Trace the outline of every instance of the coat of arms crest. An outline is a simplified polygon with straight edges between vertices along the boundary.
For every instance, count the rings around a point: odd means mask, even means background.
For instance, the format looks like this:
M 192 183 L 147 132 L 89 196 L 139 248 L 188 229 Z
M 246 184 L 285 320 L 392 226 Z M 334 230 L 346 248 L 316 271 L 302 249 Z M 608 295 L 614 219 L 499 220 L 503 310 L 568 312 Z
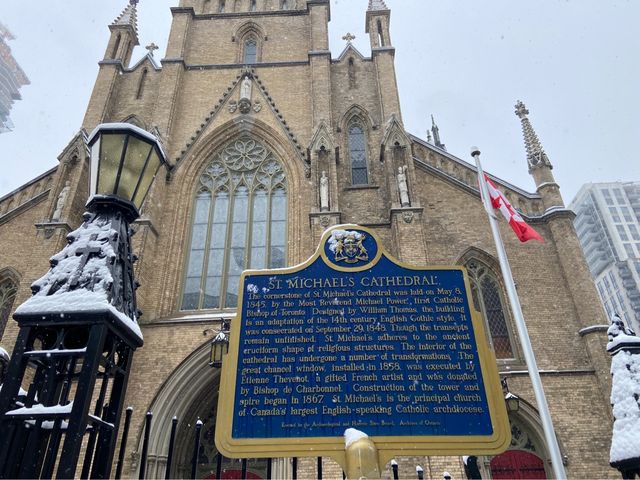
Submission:
M 329 240 L 330 244 L 330 250 L 335 254 L 335 263 L 344 261 L 344 263 L 353 264 L 359 261 L 368 261 L 369 257 L 368 253 L 363 243 L 366 237 L 364 233 L 353 231 L 335 230 Z

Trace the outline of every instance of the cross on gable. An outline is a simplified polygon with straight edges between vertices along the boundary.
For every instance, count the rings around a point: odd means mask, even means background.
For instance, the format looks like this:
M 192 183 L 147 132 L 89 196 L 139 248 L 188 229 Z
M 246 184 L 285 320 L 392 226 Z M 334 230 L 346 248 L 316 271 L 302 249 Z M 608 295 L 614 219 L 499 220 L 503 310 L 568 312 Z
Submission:
M 342 37 L 342 39 L 348 41 L 346 42 L 351 43 L 357 37 L 349 32 L 347 34 Z
M 146 46 L 145 49 L 147 49 L 152 56 L 154 55 L 154 51 L 159 49 L 159 48 L 156 44 L 152 42 L 152 43 Z

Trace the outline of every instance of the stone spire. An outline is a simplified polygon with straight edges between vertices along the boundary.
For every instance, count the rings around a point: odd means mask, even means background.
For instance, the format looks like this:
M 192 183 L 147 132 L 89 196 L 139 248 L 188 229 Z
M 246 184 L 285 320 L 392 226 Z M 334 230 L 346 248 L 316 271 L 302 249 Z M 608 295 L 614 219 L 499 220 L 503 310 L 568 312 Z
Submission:
M 129 4 L 125 8 L 121 14 L 115 19 L 112 25 L 124 26 L 128 26 L 132 27 L 137 36 L 138 31 L 137 26 L 137 6 L 138 0 L 129 0 Z
M 518 101 L 515 106 L 515 113 L 521 120 L 524 139 L 527 156 L 527 160 L 530 174 L 534 170 L 542 167 L 553 168 L 527 116 L 530 113 L 522 101 Z
M 388 10 L 388 8 L 386 5 L 384 0 L 369 0 L 368 11 L 381 11 Z
M 446 151 L 446 146 L 441 141 L 439 133 L 439 129 L 436 123 L 435 122 L 434 117 L 435 116 L 431 115 L 432 125 L 431 132 L 432 130 L 434 144 L 435 146 L 440 148 Z

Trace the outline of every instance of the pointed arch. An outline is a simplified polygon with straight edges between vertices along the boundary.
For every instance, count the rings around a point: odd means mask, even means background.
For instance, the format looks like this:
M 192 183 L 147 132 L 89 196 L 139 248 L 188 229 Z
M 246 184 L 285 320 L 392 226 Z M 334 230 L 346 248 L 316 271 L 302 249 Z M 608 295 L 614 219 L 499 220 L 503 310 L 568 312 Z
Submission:
M 400 123 L 395 115 L 392 115 L 391 119 L 387 123 L 382 142 L 384 145 L 402 147 L 406 148 L 411 146 L 411 141 L 407 135 L 403 127 Z
M 203 424 L 197 478 L 206 478 L 218 469 L 216 465 L 220 462 L 222 472 L 227 472 L 233 478 L 232 471 L 241 469 L 239 460 L 225 458 L 219 455 L 214 444 L 214 437 L 220 382 L 220 369 L 213 369 L 209 364 L 210 340 L 206 340 L 177 366 L 158 390 L 147 411 L 153 412 L 153 426 L 150 431 L 146 469 L 146 478 L 165 478 L 169 440 L 168 432 L 171 431 L 173 417 L 177 417 L 177 431 L 171 471 L 168 478 L 190 478 L 194 433 L 197 420 L 201 420 Z M 249 474 L 254 473 L 259 475 L 245 478 L 266 478 L 267 460 L 263 459 L 248 460 L 247 467 Z M 144 437 L 142 427 L 138 433 L 136 452 L 142 451 Z
M 253 21 L 248 21 L 238 26 L 231 40 L 238 42 L 237 62 L 247 65 L 257 63 L 261 60 L 262 54 L 262 48 L 263 42 L 267 40 L 267 36 L 263 28 L 257 23 Z
M 259 140 L 282 164 L 287 178 L 289 198 L 296 198 L 297 194 L 306 188 L 304 159 L 300 156 L 294 144 L 280 132 L 259 119 L 247 118 L 241 123 L 232 119 L 215 128 L 210 129 L 197 140 L 188 158 L 178 164 L 173 173 L 172 184 L 176 186 L 178 198 L 195 199 L 200 176 L 210 159 L 232 139 L 248 134 Z M 172 265 L 168 265 L 162 287 L 168 291 L 182 292 L 187 253 L 192 231 L 192 222 L 195 212 L 195 201 L 186 202 L 186 208 L 172 207 L 171 220 L 176 227 L 169 241 L 167 254 L 182 260 Z M 304 238 L 304 225 L 293 212 L 296 207 L 295 202 L 287 202 L 287 221 L 286 234 L 287 238 Z M 287 262 L 294 264 L 306 259 L 305 242 L 290 242 L 286 249 Z M 176 295 L 172 298 L 166 297 L 159 308 L 165 311 L 180 311 L 182 295 Z
M 0 270 L 0 339 L 2 337 L 12 311 L 19 286 L 19 274 L 13 269 L 8 267 Z
M 519 358 L 515 336 L 513 332 L 511 313 L 508 304 L 500 271 L 499 264 L 496 259 L 487 253 L 474 247 L 470 247 L 460 258 L 457 263 L 466 267 L 469 274 L 472 297 L 475 309 L 481 313 L 484 319 L 488 336 L 497 358 L 501 360 L 511 360 Z
M 354 59 L 353 57 L 349 57 L 348 64 L 348 72 L 349 88 L 352 89 L 356 87 L 356 70 L 355 66 Z
M 136 93 L 136 99 L 141 99 L 144 93 L 145 86 L 148 74 L 148 69 L 145 67 L 142 71 L 140 77 L 137 90 Z
M 358 104 L 352 104 L 346 111 L 343 115 L 341 121 L 342 129 L 345 130 L 350 121 L 356 117 L 363 122 L 366 129 L 370 131 L 373 127 L 374 123 L 373 120 L 365 108 Z
M 553 473 L 551 469 L 551 457 L 544 439 L 544 432 L 538 410 L 530 403 L 520 396 L 518 412 L 508 412 L 512 436 L 512 440 L 508 450 L 499 455 L 492 457 L 483 457 L 479 464 L 482 478 L 495 478 L 505 473 L 505 465 L 514 476 L 524 472 L 525 477 L 516 478 L 553 478 Z M 560 438 L 556 436 L 564 463 L 566 465 L 566 449 Z
M 128 123 L 136 126 L 145 130 L 147 130 L 146 123 L 138 116 L 134 114 L 132 114 L 122 119 L 121 123 Z
M 377 19 L 377 27 L 378 43 L 380 47 L 384 47 L 385 45 L 383 31 L 382 23 L 381 19 Z
M 122 34 L 118 33 L 112 50 L 110 58 L 112 59 L 116 59 L 120 45 L 121 41 L 121 35 Z
M 370 127 L 370 122 L 365 110 L 355 104 L 345 115 L 345 120 L 344 127 L 346 134 L 346 150 L 348 155 L 350 170 L 351 185 L 368 185 L 370 182 L 370 174 L 369 149 L 368 142 Z
M 333 151 L 335 147 L 335 142 L 330 130 L 325 122 L 322 120 L 319 126 L 313 136 L 311 142 L 309 146 L 309 150 L 313 152 L 317 152 L 323 149 L 326 151 Z
M 186 263 L 181 309 L 187 310 L 236 308 L 240 275 L 246 268 L 280 268 L 286 266 L 287 224 L 287 198 L 288 182 L 282 161 L 257 138 L 249 132 L 244 132 L 227 142 L 209 158 L 199 176 L 196 186 L 191 233 Z

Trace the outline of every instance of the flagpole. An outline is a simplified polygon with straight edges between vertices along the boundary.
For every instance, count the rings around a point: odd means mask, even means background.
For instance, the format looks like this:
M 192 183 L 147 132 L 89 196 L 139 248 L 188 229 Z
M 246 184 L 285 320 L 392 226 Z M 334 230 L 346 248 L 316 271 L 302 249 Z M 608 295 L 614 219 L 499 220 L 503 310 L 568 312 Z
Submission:
M 488 215 L 497 251 L 502 274 L 513 314 L 515 318 L 519 338 L 532 384 L 542 423 L 546 442 L 549 448 L 553 469 L 556 479 L 567 479 L 558 442 L 555 433 L 546 398 L 526 325 L 512 275 L 511 270 L 498 226 L 496 217 L 489 200 L 489 196 L 484 174 L 480 161 L 480 150 L 476 147 L 472 147 L 471 154 L 476 163 L 481 195 L 484 207 Z

